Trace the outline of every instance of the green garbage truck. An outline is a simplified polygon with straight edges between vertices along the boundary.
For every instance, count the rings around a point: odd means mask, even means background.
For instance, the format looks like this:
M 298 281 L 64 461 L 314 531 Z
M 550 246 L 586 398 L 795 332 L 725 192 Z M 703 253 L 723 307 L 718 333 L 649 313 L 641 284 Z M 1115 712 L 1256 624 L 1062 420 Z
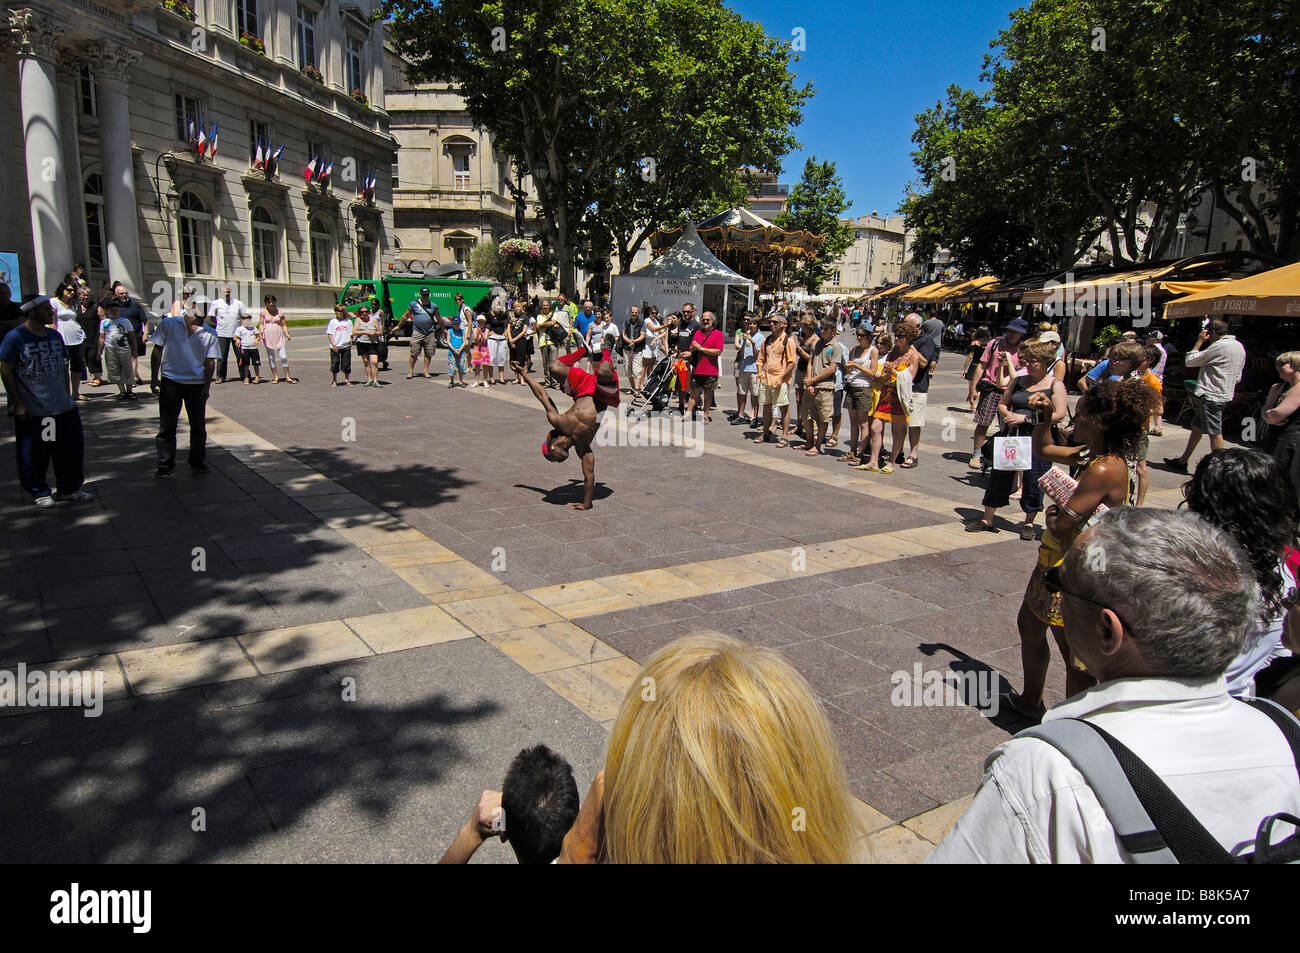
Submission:
M 350 280 L 339 294 L 338 303 L 344 307 L 350 315 L 355 315 L 359 306 L 374 298 L 383 309 L 387 325 L 387 337 L 409 336 L 410 322 L 400 323 L 411 301 L 417 298 L 424 287 L 429 289 L 431 301 L 437 306 L 442 316 L 453 316 L 457 310 L 455 295 L 462 294 L 465 302 L 478 314 L 489 311 L 494 296 L 503 293 L 501 286 L 491 281 L 438 277 L 399 272 L 391 272 L 377 280 Z

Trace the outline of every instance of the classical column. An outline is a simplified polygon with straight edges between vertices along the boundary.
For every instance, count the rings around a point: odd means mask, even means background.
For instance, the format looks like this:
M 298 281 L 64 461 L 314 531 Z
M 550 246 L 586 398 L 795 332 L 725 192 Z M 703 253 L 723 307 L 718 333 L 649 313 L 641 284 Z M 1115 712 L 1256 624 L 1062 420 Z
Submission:
M 106 258 L 111 280 L 123 280 L 134 294 L 143 294 L 139 244 L 139 227 L 137 216 L 129 110 L 126 84 L 130 68 L 140 58 L 138 53 L 118 49 L 106 50 L 97 61 L 98 68 L 100 129 L 107 238 Z
M 41 293 L 52 293 L 61 278 L 73 264 L 69 230 L 70 217 L 64 178 L 71 171 L 66 169 L 60 132 L 57 87 L 54 62 L 55 50 L 60 34 L 51 21 L 28 8 L 9 11 L 10 32 L 17 49 L 29 203 L 37 279 Z
M 60 129 L 63 147 L 63 165 L 68 174 L 63 177 L 69 212 L 68 235 L 73 258 L 90 267 L 84 214 L 83 171 L 80 155 L 78 127 L 81 68 L 86 61 L 79 53 L 72 53 L 61 50 L 61 60 L 57 65 Z

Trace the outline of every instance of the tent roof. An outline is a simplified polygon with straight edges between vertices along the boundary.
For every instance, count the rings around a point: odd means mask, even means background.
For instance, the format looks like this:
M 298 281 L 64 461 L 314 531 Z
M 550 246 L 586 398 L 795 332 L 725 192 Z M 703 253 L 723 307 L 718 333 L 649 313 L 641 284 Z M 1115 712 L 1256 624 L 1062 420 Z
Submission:
M 1165 309 L 1165 317 L 1171 319 L 1214 314 L 1250 314 L 1292 317 L 1300 315 L 1300 262 L 1247 277 L 1170 302 Z
M 724 282 L 740 284 L 754 284 L 751 280 L 731 270 L 712 253 L 700 238 L 695 224 L 687 223 L 681 236 L 668 251 L 630 275 L 639 278 L 691 278 L 715 282 Z
M 772 223 L 760 217 L 743 207 L 735 207 L 699 223 L 698 228 L 703 229 L 714 227 L 728 227 L 737 226 L 745 228 L 764 227 L 774 227 Z

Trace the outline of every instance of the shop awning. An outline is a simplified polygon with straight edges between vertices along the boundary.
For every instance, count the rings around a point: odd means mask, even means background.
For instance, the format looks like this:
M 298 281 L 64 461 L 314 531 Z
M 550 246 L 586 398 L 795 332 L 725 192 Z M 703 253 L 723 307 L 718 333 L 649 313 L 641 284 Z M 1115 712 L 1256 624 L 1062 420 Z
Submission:
M 1071 303 L 1082 297 L 1091 297 L 1118 289 L 1122 286 L 1147 281 L 1172 271 L 1174 266 L 1167 265 L 1154 268 L 1139 268 L 1118 272 L 1068 284 L 1050 284 L 1042 288 L 1025 292 L 1021 300 L 1022 304 L 1031 305 L 1053 302 L 1062 304 Z
M 955 299 L 983 288 L 996 284 L 998 280 L 995 276 L 988 275 L 962 282 L 958 286 L 929 297 L 925 300 L 929 302 L 939 301 L 951 302 Z
M 906 301 L 914 301 L 921 300 L 927 293 L 947 284 L 947 282 L 939 281 L 917 287 L 905 293 L 901 296 L 901 300 Z
M 1289 317 L 1300 317 L 1300 262 L 1223 284 L 1168 303 L 1165 308 L 1165 318 L 1170 319 L 1207 316 L 1214 314 L 1238 314 Z
M 914 286 L 904 283 L 876 292 L 868 296 L 867 300 L 873 301 L 899 294 Z
M 1194 294 L 1219 288 L 1228 283 L 1228 279 L 1214 281 L 1162 281 L 1158 283 L 1157 290 L 1174 295 L 1183 295 Z

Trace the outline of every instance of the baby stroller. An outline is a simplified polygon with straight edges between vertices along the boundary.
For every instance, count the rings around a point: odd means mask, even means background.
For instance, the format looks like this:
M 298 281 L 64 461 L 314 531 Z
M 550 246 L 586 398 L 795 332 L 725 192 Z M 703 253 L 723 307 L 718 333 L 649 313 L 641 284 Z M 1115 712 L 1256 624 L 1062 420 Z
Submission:
M 649 417 L 651 413 L 662 413 L 667 406 L 672 393 L 681 386 L 679 365 L 684 368 L 684 362 L 674 359 L 666 358 L 659 361 L 648 377 L 645 387 L 633 393 L 628 411 L 629 416 Z

